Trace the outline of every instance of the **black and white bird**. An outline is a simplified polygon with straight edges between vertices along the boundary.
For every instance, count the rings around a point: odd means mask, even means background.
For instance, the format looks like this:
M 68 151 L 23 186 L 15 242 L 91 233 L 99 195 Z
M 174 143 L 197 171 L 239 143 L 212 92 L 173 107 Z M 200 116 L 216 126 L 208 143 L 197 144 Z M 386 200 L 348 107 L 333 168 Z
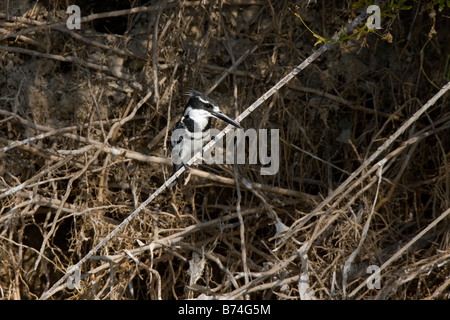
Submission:
M 186 166 L 186 162 L 193 156 L 202 149 L 205 144 L 210 141 L 210 130 L 212 118 L 220 119 L 238 128 L 243 129 L 240 125 L 222 112 L 216 102 L 205 95 L 195 90 L 188 91 L 189 100 L 184 110 L 183 116 L 175 125 L 171 137 L 172 157 L 173 167 L 169 178 L 177 172 L 183 165 Z M 176 178 L 168 187 L 173 187 L 177 182 Z

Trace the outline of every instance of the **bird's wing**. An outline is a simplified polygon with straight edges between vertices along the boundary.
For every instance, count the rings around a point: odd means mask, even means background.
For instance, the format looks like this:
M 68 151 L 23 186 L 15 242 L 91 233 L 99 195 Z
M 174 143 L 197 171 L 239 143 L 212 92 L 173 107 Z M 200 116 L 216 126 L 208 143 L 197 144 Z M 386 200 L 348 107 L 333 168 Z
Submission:
M 171 139 L 171 145 L 172 149 L 177 145 L 183 140 L 184 132 L 184 130 L 187 128 L 181 118 L 177 123 L 176 123 L 172 132 Z

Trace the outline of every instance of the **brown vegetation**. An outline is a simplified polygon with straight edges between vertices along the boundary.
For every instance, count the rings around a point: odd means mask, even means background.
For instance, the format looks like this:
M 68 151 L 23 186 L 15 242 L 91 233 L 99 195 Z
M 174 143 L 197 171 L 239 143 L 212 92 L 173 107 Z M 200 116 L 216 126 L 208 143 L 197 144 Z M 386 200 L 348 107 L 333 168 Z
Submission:
M 411 10 L 398 12 L 382 21 L 382 29 L 336 43 L 240 122 L 245 129 L 280 129 L 280 169 L 275 176 L 260 176 L 261 164 L 227 165 L 201 165 L 186 172 L 176 189 L 164 190 L 147 205 L 139 207 L 164 183 L 170 171 L 170 130 L 186 104 L 185 92 L 191 88 L 210 94 L 229 115 L 237 116 L 319 48 L 314 37 L 292 12 L 298 12 L 312 31 L 329 38 L 364 10 L 355 10 L 347 0 L 335 6 L 303 0 L 296 9 L 287 1 L 223 1 L 223 5 L 207 1 L 154 1 L 144 8 L 139 1 L 75 1 L 83 11 L 80 31 L 66 28 L 66 1 L 3 1 L 0 11 L 0 299 L 37 299 L 47 292 L 48 299 L 184 299 L 189 298 L 286 299 L 448 299 L 450 287 L 450 111 L 448 94 L 427 104 L 449 80 L 449 11 L 435 12 L 426 5 L 414 2 Z M 55 290 L 47 291 L 101 242 L 105 243 L 81 265 L 81 280 L 77 289 L 69 289 L 65 280 Z M 369 288 L 372 281 L 368 266 L 380 267 L 380 288 Z

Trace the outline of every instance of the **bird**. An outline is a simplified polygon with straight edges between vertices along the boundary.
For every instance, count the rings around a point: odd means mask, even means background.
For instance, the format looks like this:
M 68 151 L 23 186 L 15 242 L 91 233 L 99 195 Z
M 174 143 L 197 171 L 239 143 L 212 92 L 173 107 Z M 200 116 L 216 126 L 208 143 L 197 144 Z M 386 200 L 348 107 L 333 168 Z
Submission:
M 222 120 L 240 129 L 244 128 L 221 111 L 217 103 L 212 99 L 198 91 L 194 90 L 190 90 L 187 94 L 189 99 L 184 109 L 183 114 L 178 122 L 174 126 L 171 136 L 172 158 L 173 165 L 169 179 L 183 166 L 187 169 L 189 169 L 186 163 L 189 159 L 202 149 L 205 144 L 210 140 L 211 119 L 216 118 Z M 168 185 L 170 189 L 177 184 L 178 178 Z

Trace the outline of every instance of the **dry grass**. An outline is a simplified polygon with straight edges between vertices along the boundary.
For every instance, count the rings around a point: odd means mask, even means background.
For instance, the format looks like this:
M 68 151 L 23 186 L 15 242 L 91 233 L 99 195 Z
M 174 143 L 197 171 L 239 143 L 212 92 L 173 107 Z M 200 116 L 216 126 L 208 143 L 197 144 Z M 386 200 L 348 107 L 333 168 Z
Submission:
M 241 124 L 247 129 L 280 129 L 280 171 L 274 176 L 260 176 L 261 165 L 199 165 L 183 175 L 185 183 L 172 190 L 163 190 L 155 199 L 149 198 L 165 181 L 170 171 L 170 131 L 186 102 L 184 94 L 190 87 L 209 93 L 229 115 L 237 116 L 316 50 L 315 40 L 290 10 L 290 2 L 250 1 L 224 1 L 223 5 L 202 5 L 200 1 L 157 3 L 149 7 L 119 8 L 88 7 L 97 13 L 83 12 L 82 30 L 65 29 L 65 2 L 51 1 L 45 6 L 24 2 L 0 6 L 0 261 L 0 296 L 4 299 L 37 299 L 45 293 L 49 299 L 300 299 L 449 299 L 450 255 L 450 113 L 448 93 L 437 100 L 430 100 L 449 81 L 444 79 L 449 40 L 448 12 L 438 13 L 434 22 L 427 7 L 415 3 L 413 9 L 383 23 L 383 33 L 392 43 L 374 34 L 333 46 L 246 117 Z M 328 7 L 306 2 L 299 8 L 306 23 L 319 34 L 330 36 L 360 12 L 352 12 L 350 3 Z M 65 276 L 77 263 L 81 265 L 79 289 L 69 289 Z M 367 272 L 369 266 L 380 267 L 380 288 L 369 288 L 375 276 Z

